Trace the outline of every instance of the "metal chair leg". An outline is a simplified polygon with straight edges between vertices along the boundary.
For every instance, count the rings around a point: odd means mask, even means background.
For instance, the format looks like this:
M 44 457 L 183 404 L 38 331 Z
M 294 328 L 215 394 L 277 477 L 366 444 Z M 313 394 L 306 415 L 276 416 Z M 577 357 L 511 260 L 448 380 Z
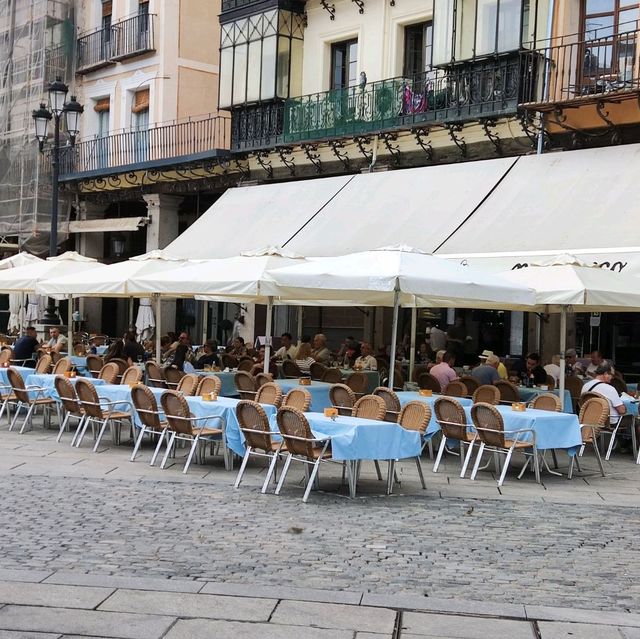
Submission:
M 600 453 L 597 444 L 594 439 L 594 447 L 598 464 L 599 465 L 602 476 L 602 478 L 606 476 Z
M 168 458 L 174 444 L 176 433 L 172 431 L 169 437 L 169 440 L 167 445 L 167 449 L 163 457 L 160 468 L 164 469 Z
M 234 488 L 238 488 L 240 484 L 243 475 L 248 461 L 250 456 L 251 447 L 247 446 L 244 457 L 235 482 L 234 484 Z
M 31 425 L 32 416 L 34 408 L 35 408 L 35 404 L 30 404 L 27 414 L 20 430 L 20 434 L 23 434 L 27 425 Z
M 376 468 L 377 479 L 380 481 L 382 481 L 382 477 L 380 468 L 379 463 L 376 459 L 374 462 L 375 470 Z
M 71 415 L 68 411 L 60 427 L 56 442 L 59 443 L 63 433 L 66 427 L 68 422 Z
M 111 420 L 107 419 L 106 418 L 103 422 L 97 437 L 95 444 L 93 448 L 93 452 L 97 452 L 100 443 L 105 431 L 107 426 Z
M 13 418 L 11 422 L 9 427 L 9 431 L 12 431 L 13 428 L 21 410 L 23 405 L 21 401 L 18 401 L 16 406 L 16 410 Z
M 471 475 L 471 480 L 474 481 L 479 468 L 482 456 L 485 446 L 484 442 L 481 442 Z
M 498 487 L 502 487 L 506 475 L 512 455 L 513 451 L 513 447 L 511 447 L 508 452 L 504 463 L 500 477 L 498 483 Z
M 279 451 L 273 454 L 268 470 L 265 480 L 261 489 L 261 493 L 264 494 L 266 493 L 271 478 L 274 474 L 279 456 Z
M 291 453 L 289 453 L 285 461 L 285 463 L 281 473 L 281 476 L 276 488 L 275 493 L 277 495 L 279 495 L 287 473 L 293 457 Z
M 306 503 L 309 497 L 312 488 L 318 474 L 320 464 L 322 460 L 323 455 L 327 447 L 326 445 L 322 452 L 317 459 L 315 463 L 309 480 L 307 484 L 305 492 L 303 496 L 303 503 Z
M 154 465 L 165 438 L 165 436 L 169 437 L 166 429 L 159 433 L 158 443 L 157 444 L 151 459 L 150 462 L 150 466 Z
M 183 470 L 183 474 L 186 474 L 191 463 L 193 456 L 197 449 L 200 441 L 200 439 L 197 434 L 193 441 L 185 466 Z
M 415 459 L 417 468 L 421 483 L 423 489 L 426 489 L 425 479 L 424 478 L 419 455 Z
M 468 443 L 468 448 L 461 471 L 460 476 L 462 479 L 465 476 L 471 457 L 476 438 L 474 437 L 472 441 Z
M 441 443 L 438 450 L 436 459 L 433 467 L 432 472 L 437 472 L 445 449 L 446 441 L 446 437 L 442 434 Z
M 143 437 L 146 431 L 146 427 L 147 426 L 143 425 L 140 431 L 139 437 L 138 438 L 134 446 L 134 447 L 130 460 L 132 462 L 134 461 L 139 449 L 143 439 Z

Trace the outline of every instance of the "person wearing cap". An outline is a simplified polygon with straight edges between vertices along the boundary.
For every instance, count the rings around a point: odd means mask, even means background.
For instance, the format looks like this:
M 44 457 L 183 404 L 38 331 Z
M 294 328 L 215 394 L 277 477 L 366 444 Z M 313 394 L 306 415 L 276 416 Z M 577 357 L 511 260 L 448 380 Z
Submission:
M 90 336 L 89 344 L 88 353 L 98 355 L 97 348 L 104 345 L 104 337 L 94 334 Z
M 615 388 L 610 384 L 611 380 L 614 376 L 614 371 L 610 363 L 605 360 L 595 368 L 595 378 L 585 383 L 582 388 L 581 395 L 590 392 L 598 394 L 602 396 L 608 401 L 610 408 L 610 424 L 616 424 L 621 416 L 626 414 L 626 408 L 620 396 Z
M 505 366 L 498 357 L 498 362 L 497 371 L 500 379 L 504 379 L 504 380 L 508 379 L 508 372 Z M 482 363 L 490 357 L 494 355 L 493 351 L 485 349 L 479 357 Z
M 476 367 L 470 374 L 477 380 L 480 385 L 489 385 L 493 384 L 500 379 L 497 369 L 500 363 L 500 359 L 496 355 L 492 354 L 486 358 L 485 362 Z

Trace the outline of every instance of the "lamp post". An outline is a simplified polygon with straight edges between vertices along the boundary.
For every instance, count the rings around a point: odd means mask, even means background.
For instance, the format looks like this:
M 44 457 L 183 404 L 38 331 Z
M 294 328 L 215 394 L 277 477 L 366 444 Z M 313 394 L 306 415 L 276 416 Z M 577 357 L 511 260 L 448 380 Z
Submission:
M 31 113 L 35 123 L 36 137 L 39 143 L 40 152 L 42 152 L 46 141 L 49 122 L 53 119 L 54 123 L 54 139 L 51 158 L 52 176 L 52 194 L 49 257 L 54 257 L 57 253 L 58 209 L 59 175 L 60 147 L 60 130 L 63 117 L 71 145 L 75 145 L 75 139 L 79 132 L 79 126 L 80 116 L 83 111 L 83 106 L 79 104 L 73 95 L 67 103 L 66 98 L 70 87 L 63 83 L 61 78 L 57 77 L 55 81 L 48 85 L 49 105 L 41 103 L 39 108 Z M 59 323 L 58 319 L 55 314 L 55 307 L 52 300 L 46 311 L 43 319 L 44 323 Z

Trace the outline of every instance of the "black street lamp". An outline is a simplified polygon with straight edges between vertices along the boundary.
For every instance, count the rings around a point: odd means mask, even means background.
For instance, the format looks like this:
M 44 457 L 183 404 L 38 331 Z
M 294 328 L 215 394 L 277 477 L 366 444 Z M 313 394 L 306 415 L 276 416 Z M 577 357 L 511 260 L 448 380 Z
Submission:
M 72 147 L 75 143 L 75 139 L 79 132 L 79 122 L 83 109 L 73 95 L 68 103 L 66 99 L 69 89 L 67 85 L 63 83 L 61 78 L 57 77 L 55 81 L 48 85 L 49 105 L 41 103 L 39 108 L 31 113 L 35 123 L 36 137 L 39 143 L 40 152 L 42 152 L 47 138 L 47 131 L 49 122 L 54 119 L 54 140 L 51 157 L 52 177 L 52 194 L 49 256 L 54 257 L 57 253 L 58 212 L 60 144 L 60 133 L 61 121 L 64 117 L 65 125 Z M 55 324 L 60 323 L 55 313 L 55 306 L 52 300 L 46 311 L 43 320 L 45 324 L 51 323 Z

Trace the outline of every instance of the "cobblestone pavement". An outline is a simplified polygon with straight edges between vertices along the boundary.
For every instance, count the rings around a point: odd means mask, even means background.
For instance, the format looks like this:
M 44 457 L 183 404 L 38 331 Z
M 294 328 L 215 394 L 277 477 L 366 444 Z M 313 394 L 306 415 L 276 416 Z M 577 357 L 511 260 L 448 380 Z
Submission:
M 593 459 L 583 461 L 584 477 L 572 480 L 545 476 L 545 486 L 538 486 L 529 475 L 519 483 L 511 473 L 501 492 L 489 472 L 473 483 L 456 477 L 457 459 L 450 458 L 443 473 L 431 474 L 429 459 L 423 459 L 429 489 L 420 490 L 412 463 L 400 464 L 401 485 L 394 496 L 383 496 L 371 468 L 364 467 L 361 496 L 352 501 L 339 492 L 340 468 L 322 473 L 323 492 L 313 494 L 307 505 L 301 503 L 300 470 L 292 471 L 281 496 L 259 494 L 264 469 L 259 463 L 250 467 L 247 479 L 237 491 L 232 485 L 236 474 L 225 472 L 218 457 L 182 476 L 182 460 L 164 471 L 148 466 L 149 449 L 134 463 L 129 462 L 130 447 L 103 448 L 100 454 L 55 443 L 55 435 L 39 429 L 22 435 L 0 431 L 0 528 L 4 540 L 0 548 L 0 570 L 72 571 L 140 578 L 151 577 L 372 593 L 414 595 L 418 597 L 624 611 L 637 611 L 640 603 L 640 568 L 637 539 L 640 521 L 640 469 L 628 458 L 614 460 L 605 479 L 595 475 Z

